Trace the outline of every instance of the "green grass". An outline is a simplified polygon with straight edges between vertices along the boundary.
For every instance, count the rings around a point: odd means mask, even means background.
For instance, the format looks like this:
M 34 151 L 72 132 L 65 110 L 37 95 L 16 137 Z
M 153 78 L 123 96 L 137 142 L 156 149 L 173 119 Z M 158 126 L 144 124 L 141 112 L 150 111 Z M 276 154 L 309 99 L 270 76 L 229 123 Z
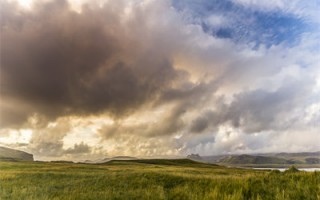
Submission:
M 202 164 L 187 160 L 137 160 L 135 161 L 113 161 L 107 164 L 95 164 L 46 163 L 34 162 L 0 162 L 0 199 L 3 200 L 55 199 L 82 200 L 117 199 L 181 199 L 183 200 L 194 199 L 202 200 L 209 199 L 247 200 L 252 199 L 280 200 L 285 199 L 291 200 L 298 199 L 304 200 L 311 199 L 320 199 L 320 172 L 283 172 L 227 168 L 215 165 Z

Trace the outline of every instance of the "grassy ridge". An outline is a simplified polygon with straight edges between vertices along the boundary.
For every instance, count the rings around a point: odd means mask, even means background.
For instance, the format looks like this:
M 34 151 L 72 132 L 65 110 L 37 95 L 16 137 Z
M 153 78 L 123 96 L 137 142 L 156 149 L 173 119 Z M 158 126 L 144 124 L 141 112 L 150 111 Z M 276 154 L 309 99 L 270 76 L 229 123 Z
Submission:
M 25 152 L 8 148 L 0 146 L 0 161 L 33 161 L 33 155 Z
M 281 199 L 320 199 L 320 173 L 314 172 L 281 173 L 277 172 L 227 168 L 214 165 L 202 164 L 187 160 L 136 160 L 134 161 L 114 161 L 109 163 L 93 165 L 85 164 L 55 163 L 20 162 L 0 162 L 0 199 L 66 199 L 70 200 L 75 199 L 167 199 L 181 199 L 185 200 L 190 199 L 241 199 L 245 200 L 250 199 L 264 199 L 268 200 Z
M 119 165 L 120 164 L 143 164 L 162 165 L 181 166 L 194 167 L 210 167 L 217 166 L 219 165 L 212 164 L 208 164 L 195 161 L 188 159 L 137 159 L 135 160 L 113 160 L 106 163 L 104 163 L 108 165 L 113 164 Z

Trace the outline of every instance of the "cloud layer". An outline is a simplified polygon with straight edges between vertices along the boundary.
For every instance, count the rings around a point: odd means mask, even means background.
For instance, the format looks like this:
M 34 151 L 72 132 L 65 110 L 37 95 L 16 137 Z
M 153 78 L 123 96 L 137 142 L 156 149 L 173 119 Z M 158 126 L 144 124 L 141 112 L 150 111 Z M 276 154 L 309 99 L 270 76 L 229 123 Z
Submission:
M 320 93 L 319 57 L 315 56 L 319 49 L 316 45 L 320 34 L 315 31 L 307 31 L 294 35 L 298 39 L 289 46 L 287 40 L 282 41 L 275 38 L 273 43 L 257 45 L 251 43 L 253 38 L 240 40 L 237 36 L 222 37 L 206 30 L 216 30 L 230 25 L 229 16 L 221 16 L 221 10 L 214 9 L 209 16 L 196 16 L 184 8 L 195 10 L 195 1 L 188 7 L 177 7 L 177 2 L 163 1 L 106 1 L 102 3 L 90 2 L 83 4 L 80 10 L 73 10 L 73 3 L 64 0 L 54 1 L 35 1 L 30 9 L 26 9 L 11 1 L 1 0 L 1 93 L 0 111 L 1 123 L 0 142 L 9 146 L 19 146 L 19 142 L 11 139 L 15 137 L 25 137 L 25 129 L 32 133 L 26 144 L 21 146 L 34 153 L 40 159 L 64 158 L 69 159 L 81 159 L 89 155 L 94 156 L 130 155 L 137 156 L 180 156 L 192 152 L 200 152 L 207 155 L 221 153 L 238 152 L 302 150 L 302 146 L 309 146 L 304 150 L 317 150 L 320 146 L 313 140 L 299 141 L 299 134 L 304 134 L 308 137 L 320 137 L 315 133 L 319 131 Z M 230 1 L 234 7 L 243 4 L 256 9 L 257 2 Z M 199 18 L 208 23 L 209 29 L 204 29 L 203 24 L 194 22 Z M 238 12 L 234 10 L 232 15 L 244 16 L 243 11 Z M 294 137 L 291 142 L 286 143 L 285 138 L 290 138 L 290 132 Z M 283 148 L 276 148 L 280 140 L 283 144 Z M 298 23 L 288 27 L 303 26 Z M 259 44 L 263 40 L 257 39 Z

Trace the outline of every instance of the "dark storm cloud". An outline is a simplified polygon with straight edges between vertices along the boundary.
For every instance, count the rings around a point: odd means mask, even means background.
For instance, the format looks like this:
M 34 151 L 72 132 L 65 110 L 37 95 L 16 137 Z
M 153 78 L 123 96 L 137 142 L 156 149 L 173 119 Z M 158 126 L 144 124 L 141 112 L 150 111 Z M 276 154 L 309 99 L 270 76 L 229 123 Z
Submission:
M 164 136 L 168 136 L 176 134 L 184 130 L 188 125 L 190 121 L 183 119 L 186 115 L 196 111 L 197 109 L 201 110 L 204 104 L 208 102 L 211 98 L 212 94 L 215 90 L 215 82 L 203 83 L 199 83 L 195 84 L 188 82 L 184 82 L 186 83 L 178 88 L 166 88 L 159 96 L 156 100 L 151 106 L 157 107 L 166 106 L 170 106 L 163 110 L 161 116 L 150 116 L 150 119 L 155 119 L 146 123 L 144 122 L 138 124 L 132 125 L 128 125 L 124 124 L 120 121 L 117 121 L 113 124 L 105 126 L 98 131 L 103 138 L 108 139 L 113 138 L 119 136 L 119 134 L 123 134 L 138 135 L 148 137 Z M 191 132 L 201 133 L 205 128 L 201 130 L 197 127 L 192 127 Z M 146 109 L 153 109 L 147 107 Z
M 2 15 L 1 26 L 1 126 L 11 126 L 24 123 L 31 114 L 38 113 L 52 120 L 60 116 L 71 115 L 84 115 L 108 112 L 116 117 L 122 116 L 136 109 L 145 103 L 156 97 L 158 93 L 169 85 L 179 74 L 172 66 L 170 59 L 163 50 L 161 46 L 162 40 L 152 44 L 153 50 L 149 49 L 148 40 L 149 36 L 148 23 L 138 10 L 130 16 L 130 22 L 123 22 L 124 10 L 123 1 L 115 3 L 105 3 L 103 7 L 83 5 L 81 14 L 71 10 L 67 2 L 63 0 L 44 3 L 36 2 L 32 10 L 28 11 L 19 9 L 16 4 L 1 1 L 1 11 Z
M 195 133 L 201 133 L 207 129 L 210 125 L 210 123 L 214 120 L 213 118 L 217 116 L 214 116 L 214 112 L 212 111 L 208 111 L 204 113 L 204 114 L 193 120 L 190 128 L 190 132 Z

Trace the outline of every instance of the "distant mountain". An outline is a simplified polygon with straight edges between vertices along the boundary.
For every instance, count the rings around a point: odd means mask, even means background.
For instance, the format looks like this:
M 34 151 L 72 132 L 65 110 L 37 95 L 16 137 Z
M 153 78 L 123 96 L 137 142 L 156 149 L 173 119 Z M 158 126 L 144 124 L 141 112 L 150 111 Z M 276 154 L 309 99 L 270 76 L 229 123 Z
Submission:
M 61 160 L 52 160 L 54 161 L 50 161 L 50 163 L 63 163 L 70 164 L 75 163 L 73 161 Z
M 136 160 L 137 158 L 136 157 L 126 156 L 118 156 L 110 158 L 110 160 Z
M 0 161 L 33 161 L 33 155 L 25 152 L 24 151 L 16 150 L 4 147 L 0 147 Z
M 127 156 L 115 156 L 117 157 L 106 158 L 94 160 L 86 160 L 80 163 L 95 164 L 104 163 L 114 160 L 135 160 L 139 158 Z
M 163 165 L 171 165 L 180 166 L 178 165 L 185 166 L 191 165 L 204 166 L 208 166 L 208 164 L 203 164 L 205 163 L 198 162 L 188 159 L 136 159 L 132 160 L 113 160 L 107 163 L 107 164 L 120 163 L 137 163 L 144 164 Z M 211 165 L 209 166 L 213 166 L 215 165 Z
M 260 156 L 248 155 L 230 155 L 232 156 L 227 156 L 219 161 L 220 163 L 235 164 L 294 164 L 292 163 L 288 163 L 290 162 L 286 160 L 281 158 L 273 157 Z
M 187 156 L 187 159 L 198 161 L 202 161 L 203 160 L 201 156 L 198 154 L 191 154 Z
M 309 158 L 305 158 L 305 162 L 308 164 L 320 164 L 320 158 L 316 158 L 310 157 Z
M 283 157 L 320 157 L 320 151 L 316 152 L 307 152 L 291 153 L 279 153 L 275 154 L 276 156 Z
M 204 156 L 201 156 L 197 154 L 191 154 L 186 157 L 192 160 L 210 163 L 225 164 L 237 165 L 250 164 L 281 164 L 279 165 L 288 164 L 306 164 L 310 165 L 315 164 L 320 165 L 320 152 L 301 152 L 299 153 L 276 153 L 254 154 L 243 154 L 239 155 L 235 154 L 231 155 Z

